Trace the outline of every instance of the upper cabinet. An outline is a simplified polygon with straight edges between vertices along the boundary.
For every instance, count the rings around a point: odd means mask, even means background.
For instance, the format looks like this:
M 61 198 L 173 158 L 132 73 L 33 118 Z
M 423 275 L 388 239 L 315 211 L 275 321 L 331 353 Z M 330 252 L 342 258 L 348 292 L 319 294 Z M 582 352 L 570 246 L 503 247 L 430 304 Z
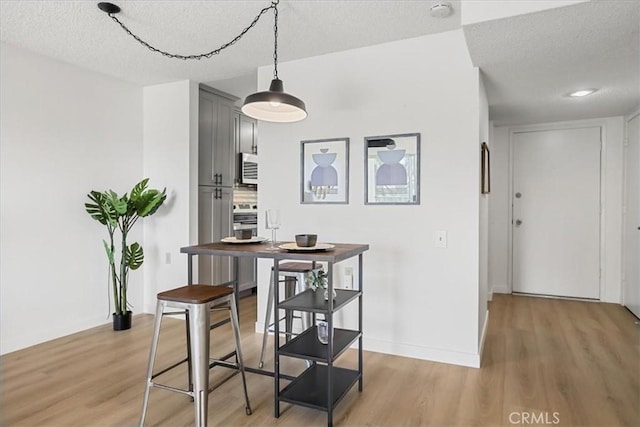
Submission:
M 237 109 L 234 116 L 234 135 L 236 151 L 238 153 L 244 153 L 257 154 L 257 120 L 249 117 L 243 114 Z
M 232 187 L 234 183 L 235 171 L 235 141 L 234 120 L 235 110 L 234 103 L 237 98 L 201 84 L 199 99 L 199 185 Z

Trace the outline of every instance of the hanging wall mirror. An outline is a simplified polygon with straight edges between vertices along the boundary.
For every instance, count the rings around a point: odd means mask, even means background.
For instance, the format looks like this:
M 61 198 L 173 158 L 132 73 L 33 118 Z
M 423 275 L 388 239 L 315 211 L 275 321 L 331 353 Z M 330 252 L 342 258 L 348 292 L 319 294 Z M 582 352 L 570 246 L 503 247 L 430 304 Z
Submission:
M 395 205 L 420 204 L 420 191 L 419 187 L 420 175 L 420 133 L 369 137 L 365 137 L 365 204 L 391 204 Z

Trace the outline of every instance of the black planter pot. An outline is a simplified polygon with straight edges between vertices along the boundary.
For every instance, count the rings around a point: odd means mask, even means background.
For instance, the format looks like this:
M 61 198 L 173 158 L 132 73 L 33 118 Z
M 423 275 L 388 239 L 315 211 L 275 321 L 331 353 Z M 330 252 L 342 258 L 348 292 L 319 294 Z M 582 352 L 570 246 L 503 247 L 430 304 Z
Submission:
M 131 328 L 132 312 L 128 310 L 125 314 L 117 315 L 114 313 L 112 314 L 113 322 L 113 330 L 116 331 L 127 330 Z

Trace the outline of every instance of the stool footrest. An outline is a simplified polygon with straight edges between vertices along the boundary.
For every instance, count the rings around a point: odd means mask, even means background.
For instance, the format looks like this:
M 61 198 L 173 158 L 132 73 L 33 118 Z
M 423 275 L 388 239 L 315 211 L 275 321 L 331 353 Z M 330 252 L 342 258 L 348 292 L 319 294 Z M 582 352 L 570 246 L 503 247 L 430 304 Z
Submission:
M 231 322 L 231 320 L 227 318 L 227 319 L 222 320 L 210 325 L 210 330 L 212 330 L 223 325 Z
M 175 392 L 193 397 L 193 392 L 191 391 L 182 389 L 153 382 L 150 383 L 151 387 L 157 388 L 173 392 Z
M 182 311 L 168 312 L 164 312 L 163 311 L 162 316 L 173 315 L 184 315 L 186 314 L 186 310 L 180 310 Z
M 209 359 L 209 367 L 211 368 L 215 366 L 221 366 L 237 370 L 239 369 L 239 365 L 237 363 L 233 362 L 229 362 L 225 360 L 217 359 Z

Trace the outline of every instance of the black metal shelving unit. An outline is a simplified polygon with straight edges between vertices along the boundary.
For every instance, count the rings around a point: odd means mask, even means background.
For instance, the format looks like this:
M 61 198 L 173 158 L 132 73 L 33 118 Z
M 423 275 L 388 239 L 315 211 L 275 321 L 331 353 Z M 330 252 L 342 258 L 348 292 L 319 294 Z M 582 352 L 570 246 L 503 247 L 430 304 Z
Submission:
M 363 380 L 362 345 L 362 254 L 359 253 L 359 262 L 358 289 L 352 290 L 336 289 L 336 297 L 331 301 L 325 301 L 323 291 L 307 290 L 290 298 L 278 302 L 278 291 L 275 289 L 276 313 L 280 310 L 290 310 L 311 312 L 315 321 L 316 314 L 322 314 L 329 325 L 329 344 L 322 344 L 317 337 L 317 327 L 313 325 L 294 338 L 282 345 L 278 342 L 274 349 L 275 353 L 274 373 L 275 381 L 275 417 L 279 416 L 279 402 L 285 402 L 327 412 L 327 426 L 333 426 L 333 410 L 351 388 L 358 382 L 358 390 L 362 391 Z M 280 356 L 311 360 L 311 365 L 282 389 L 279 381 L 286 378 L 280 374 Z M 356 300 L 358 301 L 358 330 L 334 328 L 333 315 L 338 311 Z M 358 341 L 358 366 L 352 369 L 333 366 L 334 362 L 356 341 Z M 330 296 L 333 288 L 332 278 L 333 272 L 333 263 L 329 261 L 327 271 L 329 279 L 328 292 Z M 274 336 L 278 336 L 277 329 Z

